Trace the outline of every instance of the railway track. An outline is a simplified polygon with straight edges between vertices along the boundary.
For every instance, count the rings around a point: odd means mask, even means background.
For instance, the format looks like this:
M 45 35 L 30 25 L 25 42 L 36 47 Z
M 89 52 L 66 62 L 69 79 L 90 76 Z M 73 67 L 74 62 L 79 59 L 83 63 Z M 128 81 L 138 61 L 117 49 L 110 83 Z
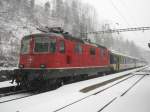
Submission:
M 16 100 L 21 99 L 23 98 L 32 96 L 38 94 L 42 92 L 43 92 L 45 91 L 31 90 L 24 90 L 17 86 L 9 86 L 11 87 L 6 87 L 0 88 L 0 103 L 3 103 Z
M 28 97 L 38 94 L 43 93 L 41 92 L 46 92 L 44 91 L 32 91 L 22 90 L 19 88 L 14 87 L 16 86 L 12 86 L 10 87 L 0 88 L 0 103 L 3 103 L 12 101 Z M 58 109 L 53 112 L 55 112 L 59 111 L 72 105 L 79 102 L 92 96 L 100 93 L 114 86 L 119 84 L 120 83 L 129 79 L 135 76 L 134 73 L 132 76 L 132 73 L 126 74 L 126 77 L 124 77 L 124 76 L 120 78 L 115 78 L 112 80 L 108 82 L 107 83 L 107 84 L 112 82 L 115 81 L 113 82 L 117 81 L 117 82 L 99 91 L 87 96 L 77 100 L 73 102 Z M 13 91 L 16 90 L 18 91 Z
M 19 90 L 19 87 L 17 90 L 19 91 L 13 91 L 14 89 L 14 87 L 7 87 L 3 88 L 0 88 L 1 92 L 0 97 L 0 104 L 3 103 L 4 103 L 20 99 L 32 96 L 38 94 L 42 93 L 42 90 L 41 92 L 37 91 L 31 92 L 32 91 L 23 90 Z M 74 104 L 87 98 L 93 95 L 95 95 L 101 92 L 110 88 L 111 87 L 116 85 L 117 84 L 119 83 L 117 83 L 115 84 L 113 85 L 108 88 L 106 88 L 98 92 L 83 98 L 76 101 L 61 108 L 53 112 L 56 112 L 62 109 Z M 126 80 L 134 76 L 135 75 L 132 75 L 126 78 L 119 82 L 121 83 L 121 82 Z M 2 89 L 3 91 L 5 93 L 2 93 Z M 129 73 L 128 75 L 130 75 Z M 8 92 L 9 91 L 11 92 Z
M 144 75 L 142 76 L 131 86 L 124 92 L 119 96 L 122 97 L 128 92 L 137 84 L 147 75 Z M 106 104 L 99 110 L 96 112 L 101 112 L 102 111 L 116 100 L 118 97 L 114 97 L 113 99 Z
M 20 93 L 8 96 L 9 97 L 4 97 L 0 99 L 0 104 L 3 103 L 4 103 L 16 100 L 28 97 L 38 94 L 39 93 L 34 92 L 36 93 Z M 10 99 L 10 97 L 11 97 L 11 98 Z
M 8 86 L 10 87 L 6 87 L 0 88 L 0 94 L 5 93 L 12 91 L 13 91 L 17 88 L 14 86 Z
M 21 91 L 11 92 L 0 94 L 0 98 L 7 96 L 13 95 L 25 92 L 27 92 L 27 90 L 19 90 Z
M 3 97 L 11 95 L 18 94 L 24 92 L 26 92 L 26 90 L 23 90 L 19 88 L 21 87 L 13 86 L 9 86 L 11 87 L 6 87 L 0 88 L 0 98 Z
M 0 104 L 3 103 L 12 101 L 28 97 L 38 94 L 46 92 L 50 90 L 51 89 L 36 90 L 23 90 L 18 87 L 17 88 L 13 86 L 10 87 L 0 88 Z
M 127 80 L 132 78 L 136 76 L 136 75 L 133 74 L 132 76 L 132 73 L 130 73 L 126 75 L 128 75 L 128 77 L 124 77 L 123 79 L 117 79 L 119 80 L 115 83 L 114 83 L 111 85 L 101 90 L 96 92 L 84 97 L 73 102 L 68 104 L 68 105 L 63 106 L 53 111 L 53 112 L 57 112 L 69 107 L 77 103 L 89 98 L 93 96 L 101 93 L 119 84 L 125 81 L 127 81 Z M 123 96 L 130 90 L 138 83 L 145 77 L 145 76 L 146 75 L 142 76 L 132 85 L 130 85 L 132 86 L 128 88 L 125 92 L 120 95 Z M 118 98 L 116 97 L 114 98 L 100 109 L 98 112 L 100 112 L 113 102 Z M 111 80 L 110 82 L 112 82 Z

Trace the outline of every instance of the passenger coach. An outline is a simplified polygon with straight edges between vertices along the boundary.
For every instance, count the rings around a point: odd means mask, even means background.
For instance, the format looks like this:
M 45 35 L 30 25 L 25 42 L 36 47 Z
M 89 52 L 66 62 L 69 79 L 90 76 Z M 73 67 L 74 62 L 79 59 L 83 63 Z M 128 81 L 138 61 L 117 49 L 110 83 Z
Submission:
M 118 53 L 114 51 L 110 51 L 110 64 L 113 71 L 121 71 L 134 68 L 140 67 L 145 65 L 145 62 L 140 60 L 137 58 L 129 56 L 123 55 L 125 54 Z

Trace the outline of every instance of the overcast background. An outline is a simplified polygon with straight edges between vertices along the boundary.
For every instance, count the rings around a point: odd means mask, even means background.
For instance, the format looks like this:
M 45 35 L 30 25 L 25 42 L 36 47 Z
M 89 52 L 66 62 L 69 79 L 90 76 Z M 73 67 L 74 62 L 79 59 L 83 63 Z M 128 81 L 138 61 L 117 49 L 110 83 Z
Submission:
M 150 48 L 148 48 L 149 39 L 150 31 L 133 31 L 121 33 L 115 33 L 111 34 L 111 33 L 98 34 L 94 33 L 94 34 L 83 35 L 83 33 L 104 30 L 125 28 L 146 27 L 150 26 L 150 22 L 149 6 L 150 1 L 146 0 L 131 0 L 133 1 L 127 0 L 0 0 L 0 61 L 0 66 L 17 66 L 19 58 L 20 48 L 20 42 L 23 36 L 40 32 L 36 28 L 44 28 L 45 26 L 52 27 L 60 26 L 61 27 L 75 37 L 84 39 L 87 37 L 96 43 L 106 47 L 111 50 L 114 50 L 120 53 L 138 58 L 150 62 L 149 57 L 150 59 Z
M 104 20 L 110 23 L 113 28 L 121 28 L 138 27 L 145 27 L 150 26 L 150 15 L 149 11 L 150 9 L 149 4 L 150 6 L 150 1 L 148 0 L 80 0 L 91 5 L 96 9 L 99 19 L 99 21 L 104 21 Z M 147 50 L 149 50 L 147 43 L 150 42 L 149 37 L 150 39 L 150 31 L 134 31 L 132 32 L 128 32 L 122 33 L 122 34 L 124 38 L 128 38 L 130 40 L 134 40 L 135 43 L 141 47 Z M 46 1 L 51 1 L 49 0 L 35 0 L 37 4 L 43 5 Z

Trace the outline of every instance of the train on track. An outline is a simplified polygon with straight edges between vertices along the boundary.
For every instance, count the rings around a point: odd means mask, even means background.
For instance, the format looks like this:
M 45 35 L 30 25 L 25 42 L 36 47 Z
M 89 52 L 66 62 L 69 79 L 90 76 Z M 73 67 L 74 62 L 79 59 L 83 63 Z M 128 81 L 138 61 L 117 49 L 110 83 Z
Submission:
M 121 54 L 116 53 L 103 46 L 86 41 L 79 38 L 76 38 L 67 33 L 63 32 L 62 28 L 56 27 L 54 28 L 48 28 L 48 32 L 41 33 L 28 35 L 23 37 L 21 41 L 21 46 L 19 64 L 19 68 L 14 70 L 13 80 L 16 80 L 20 85 L 29 87 L 34 86 L 40 86 L 44 84 L 49 85 L 55 84 L 58 85 L 69 80 L 78 79 L 87 77 L 92 74 L 98 74 L 100 75 L 104 73 L 115 72 L 143 66 L 145 65 L 145 62 L 142 60 Z

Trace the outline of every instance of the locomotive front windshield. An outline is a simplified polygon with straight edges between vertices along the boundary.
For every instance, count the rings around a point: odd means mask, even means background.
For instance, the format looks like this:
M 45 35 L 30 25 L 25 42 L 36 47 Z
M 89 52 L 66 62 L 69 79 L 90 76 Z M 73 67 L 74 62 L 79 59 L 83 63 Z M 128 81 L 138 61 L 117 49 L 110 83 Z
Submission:
M 35 45 L 34 52 L 49 52 L 54 53 L 56 49 L 56 39 L 52 39 L 45 37 L 36 37 L 35 40 Z
M 21 49 L 21 53 L 24 54 L 28 53 L 29 51 L 29 47 L 30 39 L 24 39 L 22 40 Z

